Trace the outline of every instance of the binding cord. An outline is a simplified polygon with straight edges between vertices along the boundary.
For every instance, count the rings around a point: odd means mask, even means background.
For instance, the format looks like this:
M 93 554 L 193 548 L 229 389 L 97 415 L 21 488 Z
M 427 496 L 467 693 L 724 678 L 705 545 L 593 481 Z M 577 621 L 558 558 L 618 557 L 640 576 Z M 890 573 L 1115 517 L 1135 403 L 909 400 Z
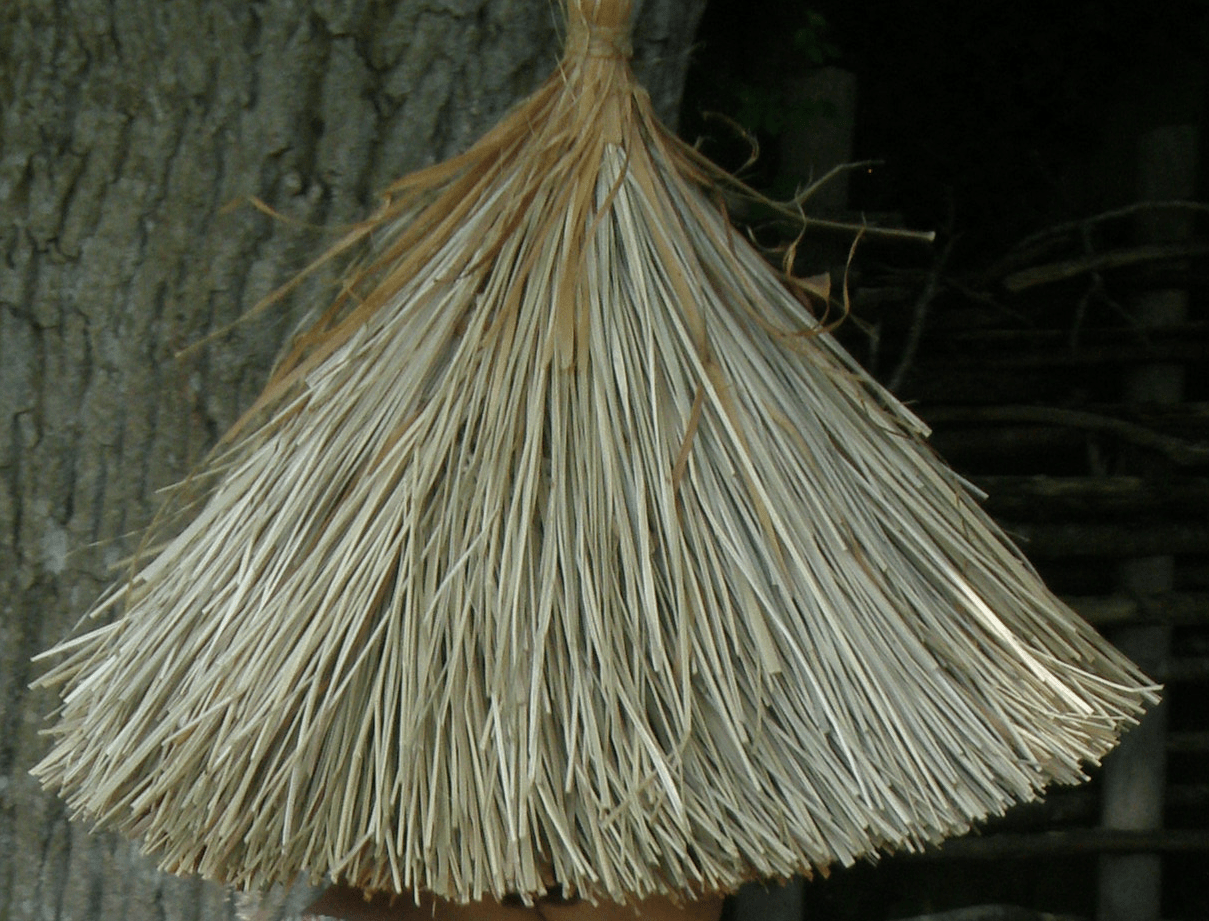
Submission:
M 633 51 L 628 27 L 607 27 L 572 21 L 570 25 L 567 40 L 567 56 L 572 57 L 584 57 L 629 60 L 632 56 Z
M 625 0 L 571 0 L 568 4 L 568 31 L 566 49 L 568 57 L 612 58 L 631 59 L 633 51 L 630 36 L 630 3 Z

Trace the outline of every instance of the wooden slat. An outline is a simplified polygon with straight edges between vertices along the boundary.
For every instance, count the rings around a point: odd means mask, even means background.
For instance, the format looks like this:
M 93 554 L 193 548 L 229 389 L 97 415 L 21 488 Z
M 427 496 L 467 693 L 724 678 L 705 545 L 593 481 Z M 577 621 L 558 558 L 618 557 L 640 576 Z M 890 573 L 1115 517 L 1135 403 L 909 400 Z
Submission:
M 928 850 L 915 858 L 929 860 L 993 860 L 1038 858 L 1065 855 L 1105 853 L 1142 853 L 1146 852 L 1189 853 L 1209 851 L 1209 829 L 1166 829 L 1135 831 L 1096 828 L 1028 833 L 1008 833 L 988 835 L 983 837 L 971 836 L 950 840 L 940 847 Z
M 1065 601 L 1087 621 L 1098 627 L 1131 623 L 1151 623 L 1181 626 L 1209 624 L 1209 592 L 1172 592 L 1148 596 L 1131 597 L 1124 595 L 1063 597 Z

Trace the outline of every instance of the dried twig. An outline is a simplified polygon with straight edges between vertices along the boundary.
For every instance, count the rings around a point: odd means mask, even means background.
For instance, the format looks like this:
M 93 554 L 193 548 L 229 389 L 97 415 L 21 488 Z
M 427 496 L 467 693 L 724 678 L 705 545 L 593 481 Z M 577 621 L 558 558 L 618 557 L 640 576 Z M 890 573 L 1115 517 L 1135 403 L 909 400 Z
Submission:
M 888 382 L 888 387 L 893 391 L 900 390 L 913 364 L 922 338 L 931 304 L 940 289 L 940 279 L 950 257 L 954 242 L 954 236 L 950 233 L 942 250 L 930 268 L 925 284 L 913 306 L 911 323 L 905 343 L 897 364 Z
M 1016 423 L 1032 423 L 1067 427 L 1109 434 L 1125 442 L 1157 452 L 1176 464 L 1182 466 L 1195 466 L 1209 463 L 1209 445 L 1198 444 L 1160 433 L 1142 425 L 1100 414 L 1054 407 L 1036 406 L 996 406 L 992 407 L 950 407 L 933 411 L 930 415 L 932 422 L 961 423 L 965 422 Z
M 1063 281 L 1083 274 L 1150 262 L 1199 256 L 1209 253 L 1209 241 L 1195 241 L 1187 243 L 1165 244 L 1147 244 L 1125 249 L 1093 254 L 1040 266 L 1031 267 L 1008 275 L 1002 281 L 1008 291 L 1017 292 L 1042 285 Z
M 1017 251 L 1028 250 L 1040 243 L 1077 233 L 1084 234 L 1090 229 L 1104 223 L 1155 211 L 1185 211 L 1193 213 L 1209 213 L 1209 204 L 1195 201 L 1179 200 L 1170 201 L 1143 201 L 1046 228 L 1022 240 L 1012 248 Z

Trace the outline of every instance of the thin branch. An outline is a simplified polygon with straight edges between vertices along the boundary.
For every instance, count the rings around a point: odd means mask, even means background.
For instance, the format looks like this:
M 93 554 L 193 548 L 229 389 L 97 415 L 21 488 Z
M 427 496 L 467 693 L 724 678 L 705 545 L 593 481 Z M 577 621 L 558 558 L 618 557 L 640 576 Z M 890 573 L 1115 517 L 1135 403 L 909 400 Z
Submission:
M 1182 200 L 1169 200 L 1167 201 L 1143 201 L 1077 220 L 1057 225 L 1041 230 L 1020 241 L 1013 249 L 1018 251 L 1048 240 L 1113 220 L 1131 216 L 1144 212 L 1163 210 L 1183 210 L 1199 213 L 1209 213 L 1209 205 L 1201 202 Z
M 1034 287 L 1059 282 L 1087 273 L 1170 259 L 1198 256 L 1209 253 L 1209 241 L 1197 241 L 1191 243 L 1169 244 L 1152 244 L 1111 251 L 1033 267 L 1016 272 L 1004 278 L 1003 285 L 1009 291 L 1018 292 Z
M 926 323 L 931 304 L 939 290 L 941 274 L 951 254 L 954 241 L 954 237 L 950 234 L 941 253 L 929 271 L 926 283 L 915 303 L 912 314 L 912 321 L 902 353 L 888 384 L 890 391 L 897 391 L 901 386 L 915 359 Z
M 729 174 L 721 174 L 717 178 L 734 189 L 743 197 L 764 207 L 778 215 L 788 219 L 804 230 L 822 230 L 854 234 L 859 233 L 875 239 L 932 243 L 935 239 L 935 231 L 920 231 L 871 225 L 862 218 L 861 222 L 841 221 L 808 217 L 803 213 L 802 206 L 821 186 L 847 171 L 879 164 L 879 160 L 865 160 L 837 165 L 786 202 L 778 201 L 766 196 Z
M 1135 445 L 1159 452 L 1178 466 L 1191 466 L 1209 463 L 1209 445 L 1190 443 L 1185 440 L 1162 434 L 1144 426 L 1100 414 L 1054 407 L 1003 406 L 968 408 L 955 407 L 935 410 L 927 416 L 930 422 L 966 423 L 973 422 L 1000 423 L 1034 423 L 1074 428 L 1108 434 Z
M 865 169 L 882 165 L 884 161 L 872 159 L 839 164 L 831 168 L 828 172 L 818 179 L 813 181 L 804 189 L 800 191 L 788 202 L 794 205 L 802 205 L 826 184 L 841 175 L 859 169 Z
M 881 227 L 864 223 L 836 221 L 811 218 L 806 218 L 804 222 L 807 229 L 818 229 L 851 233 L 857 233 L 863 231 L 865 236 L 878 239 L 931 243 L 935 241 L 936 231 L 922 231 L 894 228 Z M 793 213 L 786 209 L 776 208 L 779 212 L 788 216 Z M 802 220 L 799 215 L 798 220 Z

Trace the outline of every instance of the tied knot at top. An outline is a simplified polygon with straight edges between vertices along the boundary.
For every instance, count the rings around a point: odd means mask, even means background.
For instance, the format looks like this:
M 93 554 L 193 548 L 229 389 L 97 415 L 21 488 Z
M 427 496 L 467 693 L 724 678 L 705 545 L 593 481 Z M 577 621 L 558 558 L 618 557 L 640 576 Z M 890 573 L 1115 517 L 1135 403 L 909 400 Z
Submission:
M 632 55 L 630 19 L 631 5 L 630 0 L 567 0 L 568 28 L 566 43 L 566 53 L 568 57 L 617 58 L 628 60 Z

